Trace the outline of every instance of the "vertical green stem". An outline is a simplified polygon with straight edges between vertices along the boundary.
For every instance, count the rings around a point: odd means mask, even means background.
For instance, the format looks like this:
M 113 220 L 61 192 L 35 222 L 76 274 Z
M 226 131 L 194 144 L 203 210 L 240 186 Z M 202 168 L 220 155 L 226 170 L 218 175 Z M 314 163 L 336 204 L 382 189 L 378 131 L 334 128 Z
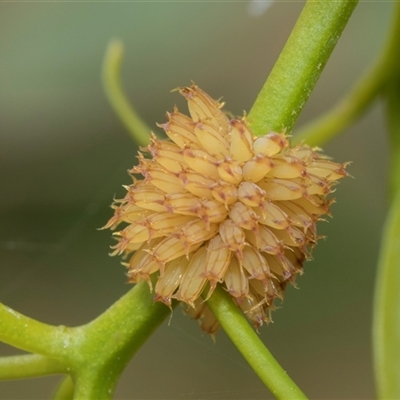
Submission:
M 391 180 L 391 190 L 392 198 L 390 211 L 385 225 L 379 262 L 375 296 L 373 329 L 374 355 L 377 390 L 379 399 L 400 399 L 400 285 L 400 112 L 400 80 L 391 82 L 387 89 L 387 105 L 392 157 Z
M 290 36 L 275 65 L 248 115 L 247 119 L 255 135 L 262 135 L 272 131 L 290 133 L 295 123 L 335 46 L 358 1 L 345 0 L 327 1 L 314 1 L 308 0 Z
M 392 198 L 400 188 L 400 75 L 388 82 L 386 90 L 387 109 L 390 146 L 390 177 L 389 175 L 390 193 Z
M 400 369 L 400 253 L 399 249 L 400 237 L 400 189 L 398 192 L 394 200 L 388 216 L 382 241 L 381 255 L 378 266 L 378 273 L 375 296 L 374 321 L 373 337 L 374 343 L 375 370 L 378 398 L 383 399 L 400 399 L 400 381 L 399 377 Z

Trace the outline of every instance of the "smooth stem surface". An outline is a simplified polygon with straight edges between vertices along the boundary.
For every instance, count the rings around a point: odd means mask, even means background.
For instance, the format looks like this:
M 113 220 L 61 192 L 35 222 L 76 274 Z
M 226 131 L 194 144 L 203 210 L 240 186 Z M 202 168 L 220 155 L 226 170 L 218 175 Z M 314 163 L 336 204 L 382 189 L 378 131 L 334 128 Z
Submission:
M 399 49 L 400 37 L 400 1 L 396 7 L 393 26 L 391 30 L 392 34 L 388 43 L 386 50 L 386 57 L 389 67 L 387 73 L 388 79 L 385 87 L 387 104 L 387 115 L 390 139 L 391 164 L 390 173 L 390 194 L 393 198 L 400 186 L 400 77 L 399 73 L 400 69 L 400 53 Z
M 69 347 L 72 341 L 78 337 L 71 334 L 71 329 L 64 326 L 53 326 L 45 324 L 23 315 L 0 303 L 0 340 L 3 342 L 15 347 L 29 352 L 36 353 L 59 360 L 66 360 L 68 357 Z
M 67 376 L 62 380 L 53 397 L 52 396 L 52 400 L 73 400 L 74 392 L 74 383 L 71 377 L 72 376 Z
M 400 365 L 400 236 L 400 106 L 400 80 L 398 73 L 400 62 L 400 55 L 398 51 L 398 45 L 400 38 L 400 4 L 398 4 L 395 15 L 391 38 L 387 47 L 387 58 L 392 66 L 392 73 L 388 75 L 388 79 L 385 89 L 391 156 L 390 181 L 390 189 L 391 207 L 387 219 L 382 240 L 375 292 L 374 305 L 373 332 L 374 362 L 375 375 L 378 399 L 400 398 L 400 381 L 399 377 Z
M 26 355 L 22 355 L 2 357 L 0 359 L 0 380 L 7 380 L 37 377 L 46 375 L 67 373 L 68 368 L 57 360 L 52 359 L 35 354 L 28 354 Z
M 373 336 L 374 344 L 375 370 L 378 398 L 383 399 L 400 399 L 400 381 L 399 377 L 400 365 L 400 256 L 399 252 L 400 234 L 400 189 L 397 194 L 394 200 L 386 222 L 385 231 L 383 236 L 381 254 L 379 262 L 375 296 L 374 323 Z
M 311 146 L 320 146 L 335 136 L 352 123 L 369 105 L 378 95 L 386 83 L 390 81 L 394 75 L 398 74 L 400 62 L 400 52 L 397 50 L 400 42 L 400 3 L 397 3 L 391 27 L 389 31 L 389 37 L 385 47 L 375 64 L 363 75 L 352 89 L 333 108 L 313 122 L 303 127 L 298 131 L 293 139 L 293 143 L 297 143 L 304 142 Z
M 395 196 L 400 187 L 400 77 L 397 77 L 397 81 L 389 82 L 386 91 L 388 122 L 390 138 L 390 161 L 389 192 L 391 199 Z
M 230 295 L 218 285 L 207 304 L 227 334 L 249 364 L 263 382 L 278 399 L 308 399 L 282 368 L 265 346 L 257 334 L 248 322 L 243 314 L 233 302 Z
M 123 57 L 123 44 L 119 41 L 112 41 L 109 45 L 105 57 L 102 76 L 104 88 L 107 95 L 108 99 L 114 110 L 124 124 L 128 131 L 131 135 L 135 142 L 142 146 L 146 146 L 149 142 L 150 136 L 150 129 L 144 122 L 132 107 L 123 91 L 121 84 L 120 73 L 121 65 Z
M 0 337 L 2 341 L 19 348 L 45 355 L 55 360 L 36 355 L 17 356 L 0 359 L 0 375 L 5 379 L 11 379 L 58 373 L 71 372 L 76 382 L 74 399 L 111 399 L 119 377 L 126 365 L 134 354 L 151 335 L 170 313 L 170 309 L 161 303 L 155 303 L 146 282 L 141 282 L 135 286 L 126 294 L 95 320 L 84 326 L 73 328 L 50 326 L 28 318 L 5 306 L 0 304 L 0 318 L 1 324 Z
M 77 329 L 82 329 L 85 340 L 75 349 L 76 357 L 80 360 L 75 368 L 76 386 L 74 399 L 111 399 L 120 375 L 133 355 L 160 325 L 170 313 L 170 309 L 162 303 L 155 303 L 147 283 L 143 281 L 137 285 L 95 320 L 89 324 Z
M 400 79 L 392 82 L 387 89 L 387 106 L 392 157 L 391 184 L 392 204 L 387 218 L 382 241 L 378 270 L 375 295 L 373 330 L 374 358 L 377 391 L 379 399 L 396 399 L 400 398 L 400 277 L 400 175 Z
M 248 115 L 247 119 L 255 135 L 262 135 L 272 131 L 290 133 L 296 121 L 319 77 L 358 1 L 341 0 L 339 1 L 307 1 L 303 10 L 287 42 Z

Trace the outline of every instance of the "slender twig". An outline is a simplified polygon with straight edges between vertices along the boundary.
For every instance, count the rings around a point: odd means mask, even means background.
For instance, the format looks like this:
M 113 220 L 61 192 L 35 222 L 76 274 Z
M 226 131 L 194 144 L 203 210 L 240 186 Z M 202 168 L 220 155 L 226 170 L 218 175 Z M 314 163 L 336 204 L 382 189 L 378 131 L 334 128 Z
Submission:
M 305 395 L 295 383 L 291 379 L 284 369 L 279 364 L 263 343 L 237 306 L 233 302 L 231 296 L 219 285 L 215 290 L 212 296 L 206 302 L 224 330 L 252 368 L 264 383 L 278 399 L 307 399 Z
M 400 381 L 399 377 L 400 365 L 400 261 L 399 253 L 400 232 L 400 187 L 394 200 L 390 211 L 388 215 L 382 240 L 382 246 L 380 258 L 378 266 L 378 275 L 376 284 L 373 333 L 374 345 L 375 369 L 378 398 L 383 399 L 396 399 L 400 398 Z
M 258 96 L 247 118 L 255 135 L 262 135 L 272 131 L 290 133 L 295 123 L 335 46 L 358 1 L 339 0 L 337 1 L 307 1 L 305 6 L 291 34 L 269 76 Z
M 70 348 L 77 336 L 72 334 L 71 329 L 64 326 L 52 326 L 35 320 L 25 316 L 6 306 L 0 303 L 0 340 L 10 345 L 32 353 L 36 353 L 59 360 L 67 360 Z
M 150 136 L 150 129 L 133 108 L 123 91 L 121 84 L 120 73 L 121 65 L 123 57 L 123 45 L 121 41 L 114 40 L 109 44 L 104 61 L 103 72 L 102 76 L 104 88 L 107 95 L 108 99 L 114 110 L 124 124 L 134 141 L 143 146 L 148 144 Z
M 26 354 L 24 355 L 18 355 L 14 356 L 0 357 L 0 380 L 7 380 L 27 378 L 58 374 L 67 373 L 68 369 L 65 365 L 56 360 L 35 354 Z
M 392 79 L 393 75 L 398 74 L 400 59 L 398 48 L 400 37 L 400 4 L 398 2 L 394 15 L 387 42 L 381 54 L 373 66 L 369 68 L 350 91 L 331 109 L 317 119 L 306 125 L 297 131 L 293 139 L 294 143 L 304 142 L 312 146 L 316 145 L 320 146 L 341 132 L 361 115 L 377 96 L 388 81 Z
M 390 174 L 391 192 L 391 207 L 386 222 L 382 239 L 377 276 L 374 306 L 373 331 L 374 357 L 377 392 L 380 399 L 400 399 L 400 381 L 399 377 L 400 365 L 400 236 L 400 116 L 400 77 L 396 80 L 392 80 L 386 91 L 389 133 L 392 157 Z
M 74 396 L 74 383 L 71 377 L 71 376 L 68 375 L 62 380 L 54 394 L 52 400 L 72 400 Z
M 5 306 L 0 303 L 0 319 L 1 323 L 0 338 L 3 342 L 25 350 L 42 354 L 55 360 L 36 355 L 18 356 L 0 359 L 0 372 L 2 362 L 4 379 L 20 378 L 53 373 L 62 373 L 71 372 L 76 376 L 76 382 L 75 399 L 110 399 L 119 377 L 127 363 L 133 355 L 165 319 L 170 314 L 170 310 L 163 303 L 155 303 L 146 282 L 141 282 L 92 322 L 76 328 L 58 327 L 48 325 L 29 318 Z M 4 370 L 7 365 L 12 368 L 7 374 Z M 18 362 L 23 369 L 18 373 Z M 63 362 L 67 367 L 61 365 L 56 360 Z
M 81 362 L 75 368 L 76 382 L 74 399 L 111 399 L 120 375 L 133 355 L 170 314 L 170 309 L 162 303 L 154 302 L 153 295 L 150 291 L 147 283 L 143 281 L 139 283 L 95 320 L 81 328 L 87 340 L 81 343 L 76 350 L 80 356 Z

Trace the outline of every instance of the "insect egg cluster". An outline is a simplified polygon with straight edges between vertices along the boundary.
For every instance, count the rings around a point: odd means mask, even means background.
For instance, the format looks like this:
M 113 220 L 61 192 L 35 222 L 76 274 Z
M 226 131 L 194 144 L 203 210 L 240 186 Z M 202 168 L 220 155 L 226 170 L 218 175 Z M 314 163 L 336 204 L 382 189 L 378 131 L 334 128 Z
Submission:
M 139 163 L 130 172 L 133 177 L 133 185 L 126 186 L 127 196 L 113 203 L 114 215 L 105 227 L 114 229 L 123 224 L 124 228 L 113 233 L 119 242 L 113 247 L 113 254 L 127 255 L 126 265 L 130 282 L 145 280 L 152 286 L 151 277 L 156 277 L 154 288 L 155 300 L 170 306 L 173 298 L 188 304 L 188 314 L 200 319 L 204 330 L 213 334 L 218 328 L 218 324 L 200 296 L 210 297 L 217 284 L 221 284 L 257 328 L 268 320 L 275 298 L 282 298 L 286 285 L 294 282 L 296 275 L 301 273 L 304 260 L 310 258 L 310 251 L 317 242 L 316 222 L 329 212 L 331 201 L 327 197 L 336 181 L 347 175 L 344 164 L 334 163 L 317 150 L 305 145 L 290 147 L 286 135 L 272 132 L 260 137 L 254 137 L 245 119 L 229 119 L 221 109 L 223 104 L 214 100 L 194 84 L 178 90 L 187 99 L 190 117 L 176 110 L 167 114 L 168 121 L 161 126 L 170 140 L 159 140 L 153 134 L 150 145 L 139 153 Z

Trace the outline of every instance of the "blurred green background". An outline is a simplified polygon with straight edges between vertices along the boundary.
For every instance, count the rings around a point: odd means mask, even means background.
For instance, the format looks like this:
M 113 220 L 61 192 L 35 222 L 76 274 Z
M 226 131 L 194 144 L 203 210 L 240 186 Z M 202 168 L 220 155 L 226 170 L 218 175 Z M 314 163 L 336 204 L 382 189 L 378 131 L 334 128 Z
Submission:
M 52 324 L 78 325 L 93 319 L 129 289 L 119 258 L 109 258 L 110 232 L 97 230 L 111 215 L 110 204 L 114 195 L 122 196 L 122 185 L 131 182 L 126 172 L 136 161 L 136 148 L 108 104 L 101 85 L 100 73 L 107 42 L 118 37 L 125 43 L 126 55 L 123 65 L 123 80 L 126 91 L 137 109 L 150 126 L 157 130 L 155 123 L 165 121 L 165 112 L 177 104 L 184 110 L 184 103 L 178 94 L 169 90 L 194 81 L 215 98 L 223 97 L 227 110 L 237 115 L 249 109 L 301 11 L 304 2 L 276 2 L 265 14 L 255 17 L 249 13 L 248 2 L 132 2 L 41 3 L 0 3 L 0 179 L 1 185 L 0 208 L 0 301 L 27 315 Z M 273 314 L 274 323 L 260 329 L 260 336 L 302 389 L 313 399 L 368 399 L 374 396 L 370 343 L 372 297 L 379 242 L 386 209 L 387 154 L 383 105 L 375 104 L 363 118 L 324 149 L 339 162 L 353 161 L 349 171 L 356 179 L 346 179 L 339 185 L 333 212 L 334 218 L 320 225 L 319 232 L 329 238 L 320 243 L 314 254 L 315 260 L 306 264 L 306 274 L 298 280 L 299 290 L 289 288 L 283 307 Z M 222 331 L 218 333 L 216 344 L 178 310 L 149 340 L 129 365 L 117 389 L 116 399 L 256 399 L 272 398 Z M 297 125 L 307 122 L 327 109 L 348 90 L 363 70 L 377 55 L 386 35 L 393 5 L 388 2 L 360 2 Z M 25 381 L 0 382 L 0 399 L 46 399 L 61 377 L 50 377 Z M 1 345 L 0 355 L 17 354 L 17 350 Z

